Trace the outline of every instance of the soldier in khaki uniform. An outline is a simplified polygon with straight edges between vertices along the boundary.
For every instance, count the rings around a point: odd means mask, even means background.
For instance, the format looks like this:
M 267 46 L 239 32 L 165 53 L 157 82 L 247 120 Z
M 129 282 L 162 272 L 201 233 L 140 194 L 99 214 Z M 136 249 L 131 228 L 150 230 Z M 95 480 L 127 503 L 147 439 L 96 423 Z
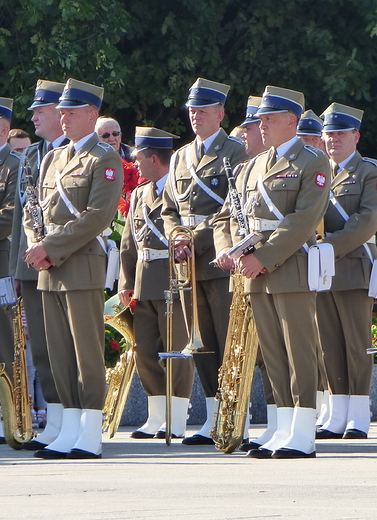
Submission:
M 237 177 L 237 187 L 241 195 L 243 210 L 248 217 L 250 230 L 262 233 L 263 238 L 254 253 L 241 257 L 239 261 L 241 272 L 248 279 L 246 285 L 249 290 L 263 357 L 272 386 L 277 407 L 277 428 L 272 438 L 258 449 L 249 451 L 248 455 L 257 458 L 291 458 L 315 456 L 315 432 L 317 372 L 316 349 L 318 342 L 318 333 L 315 321 L 315 293 L 309 291 L 307 279 L 307 246 L 315 243 L 315 228 L 323 216 L 328 201 L 330 169 L 327 157 L 316 149 L 306 146 L 296 135 L 296 127 L 304 105 L 304 96 L 299 92 L 267 85 L 257 115 L 261 120 L 261 130 L 264 143 L 272 148 L 244 166 Z M 219 233 L 224 229 L 223 239 L 216 244 L 219 251 L 231 246 L 229 227 L 237 225 L 234 218 L 229 222 L 229 213 L 225 208 L 217 223 Z
M 317 433 L 317 438 L 324 439 L 331 438 L 362 439 L 367 437 L 370 421 L 369 395 L 372 375 L 373 359 L 365 353 L 371 345 L 371 317 L 373 298 L 368 296 L 368 289 L 373 260 L 377 257 L 375 235 L 377 228 L 377 161 L 360 156 L 356 149 L 360 136 L 359 132 L 363 111 L 333 102 L 324 113 L 324 135 L 326 146 L 333 168 L 331 188 L 332 198 L 324 218 L 325 232 L 324 242 L 333 245 L 335 256 L 335 274 L 330 291 L 318 294 L 317 307 L 319 329 L 330 392 L 330 416 Z
M 268 148 L 263 143 L 259 125 L 260 121 L 258 117 L 255 116 L 261 102 L 262 98 L 257 96 L 249 96 L 248 99 L 246 111 L 246 116 L 244 122 L 240 125 L 244 130 L 243 138 L 247 152 L 250 157 L 254 157 L 267 150 Z
M 20 155 L 12 150 L 7 141 L 12 114 L 13 100 L 8 98 L 0 98 L 0 278 L 9 276 L 9 257 L 10 243 L 9 238 L 12 233 L 12 220 L 16 187 L 17 176 L 19 165 Z M 12 322 L 10 315 L 6 314 L 3 308 L 0 308 L 0 362 L 4 362 L 8 375 L 12 378 L 12 365 L 14 357 L 14 348 Z M 5 443 L 2 425 L 0 421 L 0 444 Z
M 175 135 L 152 127 L 136 127 L 135 140 L 135 153 L 136 163 L 142 176 L 150 181 L 139 186 L 132 194 L 130 213 L 123 233 L 121 245 L 121 268 L 119 284 L 119 297 L 126 306 L 132 295 L 137 301 L 134 312 L 134 327 L 136 364 L 142 385 L 148 396 L 148 418 L 146 423 L 130 435 L 134 438 L 165 438 L 165 424 L 166 392 L 165 373 L 159 362 L 158 352 L 166 351 L 166 305 L 164 291 L 169 288 L 169 261 L 168 242 L 164 235 L 163 222 L 161 216 L 162 194 L 167 178 Z M 192 387 L 194 367 L 192 359 L 173 359 L 172 436 L 176 438 L 183 437 L 185 432 L 188 406 Z M 180 301 L 178 297 L 173 302 L 173 336 L 174 350 L 182 351 L 187 343 L 187 334 Z
M 38 272 L 27 265 L 23 259 L 27 246 L 27 239 L 24 231 L 22 219 L 23 209 L 26 203 L 26 187 L 25 170 L 21 167 L 19 171 L 13 220 L 12 239 L 10 258 L 10 273 L 15 279 L 23 299 L 33 362 L 39 376 L 43 395 L 47 403 L 47 425 L 43 432 L 34 440 L 23 444 L 23 448 L 34 451 L 43 448 L 57 437 L 60 432 L 63 409 L 56 388 L 51 369 L 47 347 L 42 304 L 42 293 L 37 288 Z M 40 166 L 43 158 L 49 150 L 69 143 L 62 131 L 59 112 L 56 108 L 65 84 L 44 80 L 38 80 L 35 91 L 33 102 L 28 110 L 33 110 L 32 120 L 35 126 L 35 134 L 43 140 L 28 147 L 21 159 L 21 166 L 27 161 L 30 166 L 35 187 L 38 183 Z
M 260 119 L 255 115 L 262 100 L 262 97 L 253 96 L 249 96 L 247 104 L 245 120 L 240 126 L 244 131 L 243 138 L 246 150 L 250 157 L 254 157 L 269 149 L 263 143 L 259 125 Z M 265 365 L 260 348 L 258 348 L 256 363 L 261 372 L 263 382 L 264 394 L 267 405 L 267 428 L 258 438 L 251 442 L 243 442 L 239 449 L 245 452 L 258 447 L 271 438 L 276 428 L 276 407 L 270 382 L 267 373 Z M 222 269 L 235 269 L 235 261 L 222 254 L 229 249 L 229 245 L 223 251 L 218 249 L 218 242 L 220 242 L 220 247 L 224 240 L 223 234 L 225 231 L 223 227 L 220 233 L 216 232 L 217 227 L 215 225 L 214 230 L 214 240 L 217 258 L 217 262 Z M 242 237 L 239 233 L 238 226 L 233 226 L 231 240 L 233 244 L 238 243 Z M 247 418 L 245 428 L 244 436 L 245 440 L 248 438 L 249 418 Z M 229 194 L 224 204 L 225 208 L 220 212 L 228 211 Z M 236 177 L 243 165 L 238 165 L 235 169 L 234 174 Z
M 104 357 L 103 290 L 105 281 L 106 245 L 100 233 L 110 224 L 118 205 L 123 179 L 120 157 L 109 145 L 100 142 L 94 130 L 103 95 L 103 89 L 69 78 L 65 87 L 58 106 L 64 135 L 71 140 L 70 144 L 48 153 L 41 164 L 39 191 L 45 226 L 47 234 L 41 242 L 31 245 L 25 254 L 25 261 L 39 271 L 38 288 L 42 290 L 42 297 L 48 347 L 54 379 L 64 409 L 60 434 L 55 441 L 35 453 L 36 457 L 51 459 L 62 458 L 101 458 L 102 412 L 106 391 Z M 29 231 L 31 225 L 29 217 L 26 223 Z
M 309 145 L 322 151 L 326 152 L 324 144 L 322 138 L 322 133 L 323 123 L 322 119 L 317 116 L 312 110 L 306 110 L 302 115 L 298 124 L 297 131 L 297 136 L 301 137 L 305 144 Z
M 198 301 L 199 327 L 205 350 L 214 353 L 194 354 L 196 365 L 206 397 L 207 419 L 201 430 L 196 435 L 183 439 L 184 444 L 213 444 L 210 434 L 215 401 L 214 397 L 217 391 L 218 369 L 221 365 L 225 343 L 231 296 L 229 292 L 229 271 L 222 271 L 209 263 L 215 258 L 212 226 L 215 213 L 221 208 L 227 193 L 228 185 L 223 165 L 223 158 L 228 157 L 233 168 L 248 157 L 244 147 L 239 141 L 227 136 L 220 124 L 224 116 L 224 108 L 229 86 L 200 78 L 191 87 L 187 105 L 191 124 L 196 136 L 194 141 L 178 150 L 172 157 L 168 181 L 164 193 L 164 201 L 162 213 L 165 223 L 165 229 L 167 237 L 174 225 L 183 224 L 194 230 L 194 238 Z M 182 262 L 191 254 L 185 242 L 177 242 L 175 252 L 176 260 Z

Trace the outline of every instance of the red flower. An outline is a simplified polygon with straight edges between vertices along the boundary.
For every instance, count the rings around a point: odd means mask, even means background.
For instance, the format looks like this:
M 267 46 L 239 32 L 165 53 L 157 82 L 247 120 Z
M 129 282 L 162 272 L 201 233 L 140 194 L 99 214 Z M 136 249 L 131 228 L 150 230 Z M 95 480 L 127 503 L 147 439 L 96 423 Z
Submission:
M 122 194 L 118 207 L 121 214 L 126 217 L 128 213 L 130 205 L 130 197 L 132 192 L 140 182 L 140 174 L 138 169 L 133 163 L 125 161 L 124 159 L 121 159 L 123 167 L 124 177 L 123 187 Z
M 111 350 L 120 350 L 120 346 L 118 342 L 115 340 L 111 340 L 110 342 L 110 346 Z

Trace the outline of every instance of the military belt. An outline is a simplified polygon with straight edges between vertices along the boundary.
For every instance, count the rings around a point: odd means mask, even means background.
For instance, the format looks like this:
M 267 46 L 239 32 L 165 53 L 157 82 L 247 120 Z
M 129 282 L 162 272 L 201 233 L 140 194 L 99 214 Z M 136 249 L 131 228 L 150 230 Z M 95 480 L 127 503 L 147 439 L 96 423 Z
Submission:
M 154 260 L 163 259 L 167 259 L 169 258 L 169 254 L 168 250 L 160 250 L 148 248 L 143 248 L 142 250 L 138 250 L 138 259 L 145 262 L 149 262 Z
M 272 231 L 276 230 L 279 225 L 281 221 L 279 220 L 271 220 L 259 218 L 249 218 L 248 221 L 250 230 L 257 232 Z
M 194 229 L 207 218 L 207 215 L 199 215 L 191 214 L 187 216 L 182 216 L 181 219 L 183 225 L 188 227 L 192 229 Z

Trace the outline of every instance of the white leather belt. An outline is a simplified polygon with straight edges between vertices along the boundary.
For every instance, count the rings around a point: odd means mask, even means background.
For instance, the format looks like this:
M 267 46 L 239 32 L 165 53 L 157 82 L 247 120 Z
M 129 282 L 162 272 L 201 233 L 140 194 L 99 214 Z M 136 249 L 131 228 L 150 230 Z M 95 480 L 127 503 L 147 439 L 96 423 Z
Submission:
M 192 214 L 185 217 L 181 217 L 182 224 L 192 229 L 193 229 L 206 219 L 208 217 L 205 215 L 198 215 Z
M 376 245 L 376 238 L 374 234 L 370 239 L 368 239 L 365 243 L 373 244 Z M 325 232 L 325 236 L 327 237 L 332 235 L 333 234 L 329 232 Z
M 276 230 L 279 225 L 281 221 L 279 220 L 271 220 L 259 218 L 250 218 L 248 219 L 249 223 L 249 229 L 255 232 L 271 231 Z
M 160 259 L 168 259 L 169 257 L 169 251 L 167 250 L 160 250 L 148 248 L 143 248 L 142 250 L 138 250 L 138 259 L 147 262 Z
M 51 233 L 56 229 L 63 226 L 55 224 L 53 224 L 49 223 L 51 224 L 46 225 L 45 228 L 45 235 L 47 235 Z

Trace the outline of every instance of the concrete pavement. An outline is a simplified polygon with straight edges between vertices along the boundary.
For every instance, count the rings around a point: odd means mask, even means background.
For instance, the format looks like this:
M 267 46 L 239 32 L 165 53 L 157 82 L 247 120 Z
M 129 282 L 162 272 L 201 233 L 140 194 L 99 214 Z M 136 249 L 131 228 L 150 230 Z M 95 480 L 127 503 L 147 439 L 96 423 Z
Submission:
M 377 519 L 377 423 L 372 423 L 368 440 L 352 441 L 317 441 L 317 459 L 295 460 L 249 460 L 242 452 L 226 455 L 215 450 L 213 446 L 186 446 L 174 439 L 168 448 L 163 440 L 142 441 L 129 438 L 133 427 L 122 427 L 111 441 L 104 433 L 103 459 L 90 461 L 45 461 L 34 458 L 32 452 L 14 451 L 7 446 L 0 445 L 0 519 L 13 520 L 60 520 L 64 519 L 91 520 L 121 520 L 126 519 L 171 520 L 268 519 L 291 520 L 302 519 L 338 520 Z M 250 438 L 256 438 L 263 429 L 263 425 L 253 425 L 250 429 Z M 194 433 L 197 429 L 191 426 L 188 433 Z

